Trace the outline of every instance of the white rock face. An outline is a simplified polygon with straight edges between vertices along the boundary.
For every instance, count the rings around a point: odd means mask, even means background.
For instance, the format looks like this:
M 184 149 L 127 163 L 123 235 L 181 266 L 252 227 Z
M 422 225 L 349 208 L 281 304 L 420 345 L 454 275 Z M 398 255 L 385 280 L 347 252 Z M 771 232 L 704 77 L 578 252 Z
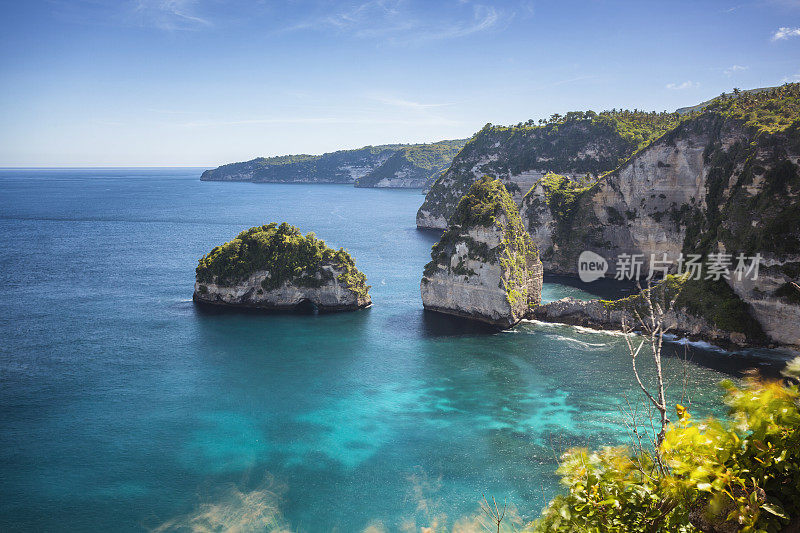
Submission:
M 425 210 L 420 209 L 417 214 L 417 227 L 424 229 L 445 229 L 447 226 L 447 220 L 442 216 L 433 214 Z
M 194 300 L 203 303 L 235 307 L 253 308 L 278 311 L 293 310 L 306 303 L 312 304 L 320 311 L 336 311 L 353 310 L 369 306 L 372 302 L 368 295 L 365 299 L 336 280 L 341 273 L 329 265 L 322 268 L 333 275 L 332 279 L 317 287 L 297 287 L 286 281 L 278 288 L 266 291 L 261 284 L 270 274 L 266 271 L 257 271 L 245 280 L 232 286 L 223 286 L 211 283 L 195 283 Z
M 653 253 L 660 259 L 666 254 L 668 261 L 676 262 L 682 250 L 687 226 L 679 224 L 674 220 L 682 206 L 705 209 L 706 177 L 708 170 L 703 161 L 703 152 L 710 140 L 705 136 L 693 136 L 689 138 L 678 139 L 674 145 L 659 141 L 634 157 L 630 162 L 600 181 L 591 197 L 591 212 L 580 212 L 581 221 L 590 221 L 598 236 L 590 243 L 577 243 L 577 248 L 590 249 L 609 260 L 610 268 L 607 275 L 612 276 L 616 273 L 616 257 L 621 254 L 640 254 L 644 256 L 642 271 L 646 276 L 649 270 L 649 259 Z M 573 274 L 577 272 L 577 257 L 559 252 L 564 243 L 553 242 L 557 221 L 546 204 L 545 191 L 541 183 L 537 183 L 522 203 L 521 215 L 532 238 L 542 252 L 546 271 Z M 547 253 L 554 247 L 555 254 Z
M 439 265 L 433 273 L 424 277 L 421 283 L 421 294 L 425 309 L 479 320 L 503 328 L 511 327 L 528 314 L 530 306 L 538 304 L 541 298 L 542 276 L 541 264 L 538 260 L 528 265 L 529 278 L 524 281 L 525 288 L 515 286 L 518 281 L 512 279 L 501 263 L 503 229 L 478 227 L 462 232 L 462 239 L 457 239 L 446 266 Z M 470 248 L 482 244 L 494 252 L 490 261 L 470 256 Z M 527 293 L 527 298 L 521 297 L 509 302 L 508 288 Z
M 345 166 L 339 167 L 338 172 L 345 173 L 349 174 L 349 180 L 353 182 L 362 177 L 384 162 L 386 158 L 378 159 L 378 164 L 375 165 L 375 167 L 371 166 Z
M 392 177 L 382 179 L 373 185 L 373 187 L 380 188 L 423 188 L 428 184 L 428 177 L 415 177 L 415 174 L 412 169 L 407 167 L 404 167 L 394 172 Z
M 652 253 L 660 257 L 666 252 L 668 260 L 677 261 L 683 245 L 686 227 L 675 223 L 670 217 L 671 209 L 687 205 L 704 209 L 707 168 L 703 160 L 703 152 L 710 141 L 707 136 L 694 136 L 677 140 L 674 147 L 664 143 L 657 143 L 651 148 L 644 151 L 629 164 L 621 168 L 617 176 L 601 182 L 600 192 L 593 198 L 595 214 L 600 221 L 610 226 L 615 226 L 611 223 L 608 206 L 625 217 L 625 228 L 618 232 L 608 232 L 615 253 L 640 253 L 645 255 L 645 268 L 649 268 L 649 259 Z M 624 213 L 634 213 L 633 219 L 629 219 Z
M 513 325 L 508 318 L 515 313 L 507 299 L 505 288 L 497 283 L 505 277 L 499 262 L 493 264 L 471 259 L 467 256 L 469 247 L 462 241 L 456 244 L 454 253 L 451 257 L 449 266 L 453 268 L 463 261 L 463 269 L 475 271 L 475 275 L 453 275 L 446 269 L 439 268 L 432 276 L 425 278 L 421 284 L 421 291 L 424 308 L 467 317 L 480 317 L 490 323 L 504 326 Z M 490 232 L 483 228 L 467 232 L 478 243 L 484 243 L 490 248 L 497 247 L 501 241 L 497 232 Z
M 779 260 L 772 258 L 765 258 L 760 264 L 764 266 L 755 280 L 745 276 L 740 280 L 738 276 L 733 275 L 728 283 L 739 297 L 750 306 L 752 314 L 759 322 L 762 328 L 769 338 L 778 343 L 800 350 L 800 306 L 791 303 L 781 298 L 775 298 L 772 294 L 792 279 L 771 266 L 778 267 L 790 263 L 800 263 L 800 254 Z
M 554 248 L 553 235 L 556 230 L 556 221 L 546 204 L 544 187 L 538 181 L 529 191 L 520 208 L 520 215 L 532 240 L 536 245 L 540 252 L 544 269 L 549 272 L 558 272 L 558 265 L 548 258 L 549 256 L 541 253 Z M 536 224 L 530 224 L 528 220 L 535 220 Z

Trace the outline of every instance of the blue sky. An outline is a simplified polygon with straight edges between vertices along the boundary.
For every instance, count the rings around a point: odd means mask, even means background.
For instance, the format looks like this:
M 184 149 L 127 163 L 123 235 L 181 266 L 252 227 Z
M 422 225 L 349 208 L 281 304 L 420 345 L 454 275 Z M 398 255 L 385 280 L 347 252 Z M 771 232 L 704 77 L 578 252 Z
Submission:
M 470 136 L 486 123 L 508 124 L 572 110 L 623 108 L 670 110 L 702 101 L 734 87 L 749 88 L 800 80 L 800 0 L 715 1 L 511 1 L 505 2 L 384 0 L 337 2 L 321 0 L 265 1 L 181 0 L 0 0 L 0 166 L 211 166 L 266 155 L 321 152 L 391 142 L 423 142 Z

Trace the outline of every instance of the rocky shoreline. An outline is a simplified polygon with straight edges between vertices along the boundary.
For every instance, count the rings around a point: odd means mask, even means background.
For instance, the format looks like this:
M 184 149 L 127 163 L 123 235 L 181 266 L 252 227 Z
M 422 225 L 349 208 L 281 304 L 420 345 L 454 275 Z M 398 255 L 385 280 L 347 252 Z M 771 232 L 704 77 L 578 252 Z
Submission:
M 623 321 L 635 330 L 639 329 L 636 317 L 631 313 L 621 309 L 612 309 L 601 300 L 582 300 L 572 297 L 568 297 L 532 308 L 531 318 L 538 321 L 584 327 L 599 330 L 621 331 Z M 669 333 L 695 341 L 705 341 L 727 349 L 739 349 L 747 347 L 769 347 L 769 345 L 755 342 L 740 332 L 727 332 L 717 328 L 704 319 L 693 316 L 681 310 L 666 314 L 666 324 L 670 326 Z

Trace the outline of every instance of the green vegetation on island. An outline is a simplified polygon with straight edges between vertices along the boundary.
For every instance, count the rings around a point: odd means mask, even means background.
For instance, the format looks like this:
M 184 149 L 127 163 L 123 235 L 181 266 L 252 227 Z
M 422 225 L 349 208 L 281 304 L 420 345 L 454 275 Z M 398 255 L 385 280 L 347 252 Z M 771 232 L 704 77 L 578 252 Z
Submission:
M 244 162 L 226 164 L 212 170 L 207 170 L 201 175 L 201 180 L 212 181 L 292 182 L 325 183 L 353 183 L 358 172 L 366 172 L 379 166 L 405 145 L 395 144 L 391 145 L 369 146 L 352 150 L 343 150 L 317 155 L 288 155 L 265 158 L 261 157 Z
M 214 169 L 203 172 L 200 180 L 213 181 L 283 182 L 290 183 L 355 183 L 360 187 L 372 187 L 383 179 L 394 179 L 397 172 L 411 184 L 402 186 L 423 187 L 447 168 L 466 140 L 449 140 L 428 144 L 393 144 L 363 147 L 358 149 L 336 151 L 319 155 L 302 154 L 277 156 L 268 158 L 260 157 L 249 161 L 226 164 Z
M 327 267 L 332 267 L 339 272 L 337 281 L 359 296 L 366 298 L 370 287 L 366 283 L 366 276 L 357 269 L 351 255 L 342 248 L 338 250 L 331 249 L 311 232 L 304 237 L 299 229 L 284 222 L 279 225 L 275 223 L 254 227 L 240 233 L 233 240 L 214 248 L 200 259 L 196 271 L 197 283 L 231 286 L 246 279 L 257 271 L 266 271 L 270 274 L 262 283 L 262 288 L 267 291 L 275 289 L 288 282 L 297 287 L 318 287 L 333 280 L 333 275 Z
M 716 113 L 744 122 L 745 126 L 760 133 L 777 133 L 797 124 L 800 113 L 800 84 L 793 83 L 778 87 L 753 91 L 740 91 L 736 88 L 732 94 L 724 94 L 711 102 L 703 111 L 711 113 Z
M 701 111 L 712 103 L 721 98 L 747 93 L 757 93 L 770 91 L 779 87 L 775 86 L 769 87 L 742 90 L 742 89 L 735 88 L 729 93 L 722 93 L 721 95 L 695 105 L 677 109 L 676 112 L 681 115 L 691 114 L 692 113 Z

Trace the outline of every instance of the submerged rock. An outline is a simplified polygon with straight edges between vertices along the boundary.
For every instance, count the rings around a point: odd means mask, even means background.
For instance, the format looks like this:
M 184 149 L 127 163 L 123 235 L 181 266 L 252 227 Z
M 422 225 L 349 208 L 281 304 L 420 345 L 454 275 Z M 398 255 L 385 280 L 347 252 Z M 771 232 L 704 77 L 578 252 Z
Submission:
M 231 241 L 215 248 L 200 259 L 196 272 L 196 280 L 193 298 L 196 302 L 225 306 L 281 311 L 313 309 L 323 312 L 356 310 L 370 305 L 369 287 L 366 283 L 366 276 L 357 269 L 352 258 L 344 249 L 334 250 L 328 247 L 311 232 L 304 237 L 297 228 L 286 223 L 273 223 L 244 231 Z
M 542 283 L 542 266 L 538 253 L 522 223 L 513 200 L 501 182 L 488 176 L 471 185 L 470 192 L 462 198 L 449 222 L 449 227 L 431 251 L 432 261 L 426 265 L 421 284 L 421 294 L 425 309 L 478 320 L 503 328 L 511 327 L 528 314 L 530 308 L 540 303 Z

